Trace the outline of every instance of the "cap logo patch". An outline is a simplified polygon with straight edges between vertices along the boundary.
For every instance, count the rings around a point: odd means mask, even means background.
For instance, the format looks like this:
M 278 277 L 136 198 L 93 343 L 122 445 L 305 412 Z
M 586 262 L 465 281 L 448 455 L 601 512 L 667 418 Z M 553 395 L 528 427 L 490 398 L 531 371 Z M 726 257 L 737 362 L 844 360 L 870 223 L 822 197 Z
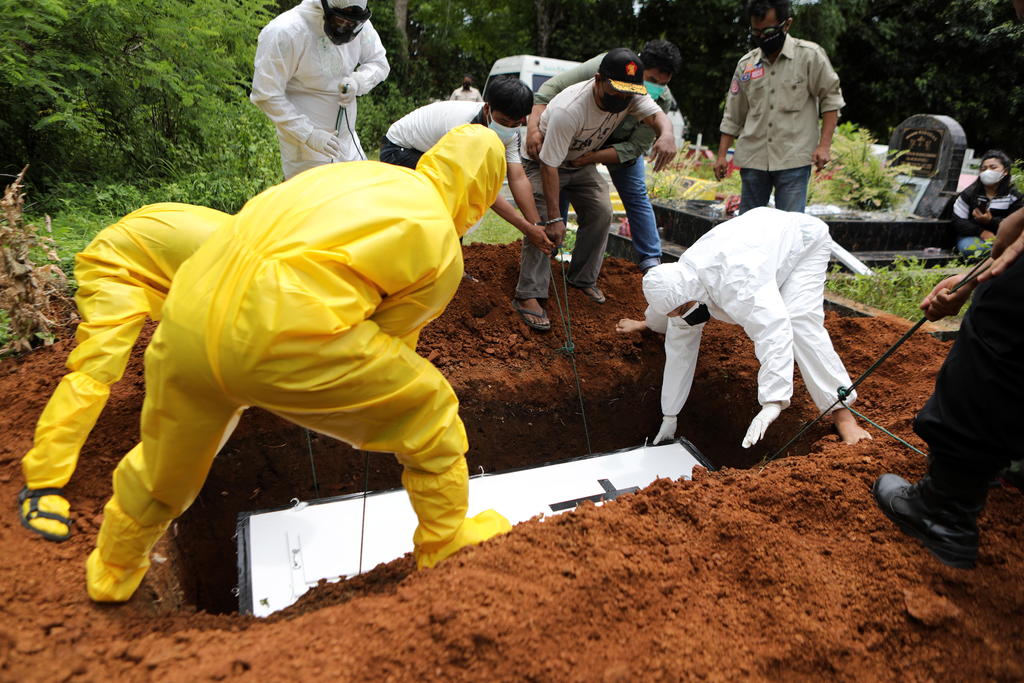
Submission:
M 635 76 L 637 72 L 637 63 L 631 61 L 626 64 L 625 71 L 628 76 Z

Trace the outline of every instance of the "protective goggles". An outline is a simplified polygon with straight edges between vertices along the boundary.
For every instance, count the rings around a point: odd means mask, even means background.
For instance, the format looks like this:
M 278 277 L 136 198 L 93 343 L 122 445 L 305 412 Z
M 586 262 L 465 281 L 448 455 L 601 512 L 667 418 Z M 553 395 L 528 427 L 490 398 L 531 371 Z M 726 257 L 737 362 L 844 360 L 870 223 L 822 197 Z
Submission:
M 351 41 L 361 30 L 364 23 L 372 17 L 372 13 L 368 8 L 364 8 L 354 5 L 342 8 L 331 7 L 326 0 L 320 0 L 324 13 L 324 29 L 327 36 L 333 43 L 340 45 Z

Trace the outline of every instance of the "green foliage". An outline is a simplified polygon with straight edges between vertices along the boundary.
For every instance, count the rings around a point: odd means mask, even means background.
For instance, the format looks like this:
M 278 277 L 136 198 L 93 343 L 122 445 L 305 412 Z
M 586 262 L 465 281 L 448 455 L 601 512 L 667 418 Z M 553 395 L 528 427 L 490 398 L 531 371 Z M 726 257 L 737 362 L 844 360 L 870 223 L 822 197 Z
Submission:
M 522 238 L 522 233 L 499 216 L 492 210 L 488 209 L 479 226 L 466 235 L 463 240 L 464 244 L 481 243 L 492 244 L 507 244 Z
M 832 150 L 833 160 L 827 168 L 815 175 L 810 186 L 809 204 L 835 204 L 842 207 L 866 210 L 884 210 L 896 207 L 905 199 L 902 184 L 897 178 L 900 174 L 909 174 L 909 166 L 885 162 L 886 158 L 873 154 L 871 145 L 876 142 L 869 132 L 849 122 L 838 125 L 833 139 Z
M 0 92 L 3 111 L 0 126 L 0 170 L 32 164 L 34 182 L 45 187 L 60 180 L 127 179 L 143 176 L 173 175 L 174 170 L 217 169 L 227 151 L 222 149 L 225 124 L 238 112 L 230 105 L 245 99 L 258 30 L 270 17 L 259 5 L 225 2 L 98 0 L 72 3 L 68 0 L 42 0 L 28 4 L 3 0 L 0 11 Z
M 368 94 L 359 98 L 356 126 L 360 140 L 368 156 L 372 156 L 373 152 L 377 151 L 381 140 L 392 123 L 411 111 L 425 103 L 403 94 L 397 83 L 387 80 L 377 86 Z
M 725 196 L 733 194 L 740 195 L 741 185 L 739 173 L 733 173 L 720 181 L 715 181 L 712 161 L 702 156 L 691 155 L 691 148 L 685 140 L 683 145 L 670 165 L 662 171 L 648 173 L 647 177 L 648 193 L 650 197 L 661 199 L 695 199 L 706 193 Z M 694 179 L 706 182 L 699 184 L 693 183 Z
M 0 348 L 6 348 L 11 341 L 12 337 L 11 335 L 10 320 L 8 313 L 4 310 L 0 308 Z
M 826 284 L 828 290 L 872 307 L 880 309 L 910 320 L 919 320 L 923 314 L 919 307 L 920 303 L 940 281 L 957 271 L 965 269 L 965 262 L 952 262 L 945 268 L 925 268 L 923 263 L 917 259 L 898 256 L 891 267 L 874 269 L 874 276 L 850 275 L 842 272 L 840 266 L 835 266 Z M 965 305 L 957 319 L 968 309 Z
M 969 146 L 979 152 L 992 147 L 1004 149 L 1016 157 L 1024 155 L 1024 144 L 1018 130 L 1024 109 L 1024 82 L 1019 77 L 1024 68 L 1024 23 L 1015 22 L 1013 4 L 1008 0 L 868 0 L 863 7 L 851 6 L 847 19 L 850 28 L 840 36 L 833 59 L 841 78 L 846 105 L 842 115 L 868 128 L 885 141 L 896 124 L 918 112 L 953 116 L 965 129 Z

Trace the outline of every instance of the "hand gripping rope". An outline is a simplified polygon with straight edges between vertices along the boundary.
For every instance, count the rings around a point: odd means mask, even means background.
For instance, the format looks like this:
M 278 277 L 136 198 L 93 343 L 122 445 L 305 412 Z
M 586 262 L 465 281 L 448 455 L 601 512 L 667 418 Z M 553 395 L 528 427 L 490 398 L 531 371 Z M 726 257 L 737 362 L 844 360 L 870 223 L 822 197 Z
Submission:
M 926 315 L 915 324 L 879 358 L 848 387 L 838 387 L 837 392 L 837 399 L 827 408 L 813 420 L 800 429 L 787 443 L 770 456 L 765 457 L 762 461 L 762 466 L 777 458 L 809 429 L 839 404 L 870 424 L 923 456 L 926 454 L 844 403 L 851 393 L 927 321 Z M 950 290 L 951 294 L 975 279 L 991 265 L 991 260 L 983 258 L 968 274 L 963 280 Z

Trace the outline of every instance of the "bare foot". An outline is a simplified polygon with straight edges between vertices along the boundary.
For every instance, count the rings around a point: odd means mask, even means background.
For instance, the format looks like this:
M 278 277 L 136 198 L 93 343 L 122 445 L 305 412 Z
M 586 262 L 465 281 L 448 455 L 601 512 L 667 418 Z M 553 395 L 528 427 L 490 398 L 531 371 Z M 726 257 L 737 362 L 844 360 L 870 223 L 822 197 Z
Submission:
M 616 325 L 616 331 L 620 333 L 630 333 L 639 332 L 647 328 L 646 322 L 625 318 L 619 321 Z
M 849 445 L 855 444 L 865 439 L 872 440 L 873 436 L 859 425 L 851 411 L 845 408 L 840 408 L 833 413 L 833 418 L 835 426 L 843 443 Z

